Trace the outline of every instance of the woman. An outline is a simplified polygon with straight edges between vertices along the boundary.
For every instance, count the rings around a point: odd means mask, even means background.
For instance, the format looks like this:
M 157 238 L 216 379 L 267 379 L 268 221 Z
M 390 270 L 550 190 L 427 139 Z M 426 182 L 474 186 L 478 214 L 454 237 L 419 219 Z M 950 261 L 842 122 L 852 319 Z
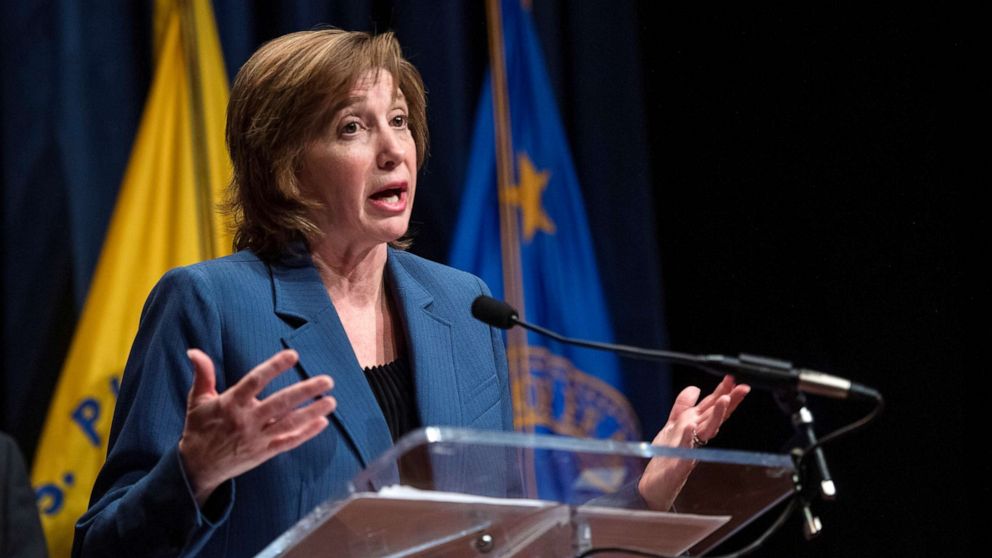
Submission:
M 405 432 L 423 424 L 506 430 L 512 427 L 506 360 L 500 334 L 470 317 L 471 300 L 489 291 L 479 279 L 401 251 L 416 190 L 416 174 L 427 153 L 424 85 L 393 36 L 323 30 L 289 34 L 265 45 L 241 68 L 232 89 L 226 134 L 234 169 L 230 207 L 236 221 L 235 255 L 168 272 L 150 295 L 125 373 L 111 432 L 109 456 L 94 488 L 92 507 L 78 523 L 73 554 L 130 555 L 149 553 L 245 556 L 254 554 L 318 504 L 344 492 L 347 481 Z M 704 424 L 720 424 L 735 400 L 726 388 L 704 407 L 688 405 L 663 442 Z M 679 486 L 673 467 L 660 462 L 641 485 L 648 503 L 671 492 L 654 487 L 651 477 Z

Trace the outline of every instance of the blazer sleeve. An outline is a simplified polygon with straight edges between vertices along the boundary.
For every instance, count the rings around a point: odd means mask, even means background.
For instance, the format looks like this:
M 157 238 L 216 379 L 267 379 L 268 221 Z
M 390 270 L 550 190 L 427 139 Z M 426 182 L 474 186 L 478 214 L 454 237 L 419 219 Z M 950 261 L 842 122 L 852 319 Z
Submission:
M 183 429 L 188 392 L 192 383 L 192 366 L 185 355 L 188 348 L 200 348 L 215 360 L 218 392 L 224 389 L 221 319 L 207 277 L 194 267 L 172 270 L 161 279 L 148 298 L 123 376 L 110 434 L 108 456 L 94 486 L 90 508 L 77 523 L 72 556 L 97 555 L 103 556 L 194 555 L 205 544 L 217 527 L 227 519 L 234 501 L 234 481 L 230 480 L 217 490 L 202 509 L 197 504 L 183 468 L 177 446 Z

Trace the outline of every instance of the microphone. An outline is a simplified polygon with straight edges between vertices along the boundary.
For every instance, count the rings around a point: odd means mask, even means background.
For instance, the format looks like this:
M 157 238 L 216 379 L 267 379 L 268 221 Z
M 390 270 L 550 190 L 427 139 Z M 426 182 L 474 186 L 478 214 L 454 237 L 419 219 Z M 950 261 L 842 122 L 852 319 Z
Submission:
M 473 317 L 491 326 L 501 329 L 509 329 L 519 322 L 517 311 L 511 306 L 505 302 L 488 296 L 479 296 L 472 302 L 471 311 Z
M 629 358 L 667 362 L 691 366 L 719 376 L 732 375 L 737 381 L 772 389 L 785 387 L 808 393 L 844 400 L 849 397 L 881 400 L 881 395 L 874 389 L 840 377 L 813 370 L 793 367 L 790 362 L 761 356 L 742 354 L 737 357 L 718 355 L 695 355 L 616 344 L 569 338 L 542 327 L 520 320 L 518 312 L 510 305 L 497 299 L 482 295 L 473 300 L 471 309 L 473 317 L 493 327 L 504 329 L 509 329 L 517 325 L 565 344 L 582 347 L 613 352 Z

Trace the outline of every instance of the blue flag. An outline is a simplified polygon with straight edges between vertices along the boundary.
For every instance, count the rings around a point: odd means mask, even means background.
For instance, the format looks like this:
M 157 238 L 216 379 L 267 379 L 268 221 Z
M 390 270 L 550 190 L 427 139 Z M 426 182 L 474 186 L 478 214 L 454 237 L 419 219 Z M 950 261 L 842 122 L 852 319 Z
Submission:
M 502 1 L 506 75 L 512 135 L 513 167 L 512 187 L 503 197 L 498 195 L 491 73 L 487 73 L 478 109 L 463 199 L 449 264 L 480 276 L 487 282 L 496 297 L 505 298 L 501 251 L 499 203 L 510 204 L 517 216 L 521 282 L 527 320 L 575 337 L 612 342 L 612 330 L 601 286 L 581 192 L 530 14 L 524 11 L 517 0 Z M 628 440 L 640 438 L 637 420 L 625 397 L 617 358 L 612 354 L 564 346 L 529 333 L 527 349 L 530 375 L 525 393 L 513 386 L 518 429 L 533 432 Z

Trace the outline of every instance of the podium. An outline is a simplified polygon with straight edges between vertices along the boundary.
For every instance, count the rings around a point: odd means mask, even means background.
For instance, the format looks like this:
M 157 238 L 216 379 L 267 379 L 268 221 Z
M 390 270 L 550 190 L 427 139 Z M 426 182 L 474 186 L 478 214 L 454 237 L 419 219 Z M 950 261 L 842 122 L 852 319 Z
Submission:
M 790 456 L 726 450 L 670 448 L 641 443 L 580 439 L 559 436 L 430 427 L 411 432 L 351 481 L 347 498 L 321 504 L 257 555 L 265 558 L 331 556 L 573 556 L 605 546 L 631 548 L 667 556 L 703 554 L 794 492 L 794 466 Z M 641 473 L 651 459 L 695 460 L 694 469 L 670 511 L 650 511 L 635 489 Z

